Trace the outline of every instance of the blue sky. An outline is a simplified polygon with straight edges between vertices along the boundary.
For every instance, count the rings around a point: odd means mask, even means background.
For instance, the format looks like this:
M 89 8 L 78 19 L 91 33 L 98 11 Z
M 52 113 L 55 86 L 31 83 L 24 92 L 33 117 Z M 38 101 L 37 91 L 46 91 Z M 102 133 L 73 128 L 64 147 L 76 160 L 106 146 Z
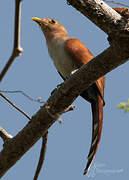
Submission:
M 88 176 L 83 176 L 83 171 L 86 164 L 91 141 L 91 128 L 92 122 L 90 104 L 79 97 L 76 100 L 73 104 L 77 107 L 73 112 L 68 112 L 62 116 L 63 124 L 61 125 L 57 122 L 49 129 L 48 146 L 44 166 L 40 174 L 39 179 L 49 180 L 53 178 L 57 180 L 60 179 L 64 180 L 68 179 L 81 180 L 88 180 L 92 179 L 99 180 L 107 179 L 114 180 L 114 178 L 120 180 L 129 178 L 129 169 L 128 165 L 129 159 L 128 155 L 129 149 L 128 141 L 129 131 L 129 115 L 118 109 L 116 107 L 121 101 L 127 101 L 129 92 L 128 78 L 129 74 L 129 64 L 127 63 L 119 67 L 106 75 L 105 101 L 103 127 L 101 142 L 93 164 Z M 46 0 L 48 1 L 37 0 L 39 1 L 23 1 L 22 7 L 21 32 L 21 44 L 24 50 L 23 55 L 15 59 L 15 61 L 2 81 L 0 89 L 3 90 L 21 90 L 36 98 L 41 97 L 43 101 L 47 100 L 51 92 L 62 80 L 57 73 L 49 56 L 47 50 L 44 36 L 36 23 L 29 19 L 34 16 L 56 18 L 66 27 L 70 36 L 79 38 L 91 51 L 95 56 L 97 55 L 109 46 L 107 39 L 107 35 L 86 18 L 78 12 L 72 7 L 67 5 L 65 1 L 55 0 L 57 1 Z M 0 40 L 0 72 L 11 54 L 13 45 L 13 33 L 14 11 L 14 1 L 1 1 L 0 12 L 1 17 Z M 32 179 L 36 168 L 40 150 L 41 140 L 40 140 L 17 162 L 15 166 L 10 169 L 3 178 L 5 180 L 28 179 Z M 25 117 L 14 109 L 2 99 L 0 99 L 0 107 L 1 111 L 0 126 L 4 127 L 6 130 L 14 136 L 25 126 L 28 121 Z M 40 104 L 32 102 L 19 94 L 8 94 L 7 96 L 15 103 L 31 116 L 39 109 Z M 0 148 L 2 148 L 2 140 L 0 140 Z M 125 0 L 120 0 L 124 3 L 128 2 Z

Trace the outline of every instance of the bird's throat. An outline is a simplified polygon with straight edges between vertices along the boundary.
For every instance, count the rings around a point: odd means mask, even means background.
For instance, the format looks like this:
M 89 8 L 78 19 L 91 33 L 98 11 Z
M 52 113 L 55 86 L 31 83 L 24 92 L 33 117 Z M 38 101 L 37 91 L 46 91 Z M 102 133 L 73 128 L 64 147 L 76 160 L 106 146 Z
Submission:
M 68 37 L 59 38 L 59 35 L 58 37 L 51 39 L 52 40 L 47 42 L 47 43 L 49 55 L 50 55 L 56 68 L 58 71 L 63 77 L 65 79 L 71 75 L 73 71 L 74 73 L 78 68 L 72 60 L 65 48 L 65 42 L 67 41 Z

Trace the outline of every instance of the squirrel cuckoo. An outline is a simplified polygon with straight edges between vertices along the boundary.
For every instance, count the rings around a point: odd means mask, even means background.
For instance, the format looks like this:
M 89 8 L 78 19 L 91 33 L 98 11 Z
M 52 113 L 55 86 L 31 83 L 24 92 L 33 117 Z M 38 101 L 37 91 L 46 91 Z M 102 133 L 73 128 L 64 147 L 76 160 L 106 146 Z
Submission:
M 45 36 L 48 49 L 48 51 L 52 59 L 57 70 L 61 76 L 64 80 L 66 79 L 83 65 L 88 63 L 94 57 L 87 47 L 82 43 L 78 39 L 69 37 L 66 30 L 63 25 L 61 25 L 58 21 L 54 19 L 44 18 L 40 19 L 40 18 L 33 17 L 32 20 L 36 21 L 40 26 Z M 101 135 L 102 128 L 103 114 L 103 106 L 104 102 L 103 99 L 104 95 L 105 77 L 101 77 L 93 84 L 81 94 L 83 98 L 91 103 L 93 119 L 92 128 L 92 140 L 90 149 L 88 157 L 88 161 L 84 174 L 86 174 L 95 155 L 98 147 Z
M 48 51 L 53 61 L 56 68 L 60 75 L 64 80 L 66 79 L 83 65 L 88 63 L 94 57 L 87 47 L 85 47 L 83 43 L 81 43 L 78 39 L 69 37 L 66 30 L 58 21 L 54 19 L 44 18 L 41 19 L 36 17 L 34 17 L 31 19 L 38 23 L 45 36 L 48 49 Z M 100 78 L 80 95 L 86 100 L 91 103 L 92 113 L 93 118 L 92 127 L 92 138 L 91 145 L 88 156 L 88 160 L 84 173 L 85 174 L 87 173 L 94 158 L 98 147 L 101 136 L 102 127 L 103 119 L 103 114 L 104 96 L 105 78 L 104 76 Z M 112 8 L 128 20 L 129 17 L 129 9 L 125 8 L 118 7 Z M 38 164 L 38 172 L 36 176 L 38 176 L 39 171 L 40 171 L 43 161 L 42 162 Z M 40 154 L 40 158 L 45 156 L 45 150 L 44 152 Z M 47 139 L 46 142 L 47 144 Z M 44 149 L 46 148 L 41 148 Z

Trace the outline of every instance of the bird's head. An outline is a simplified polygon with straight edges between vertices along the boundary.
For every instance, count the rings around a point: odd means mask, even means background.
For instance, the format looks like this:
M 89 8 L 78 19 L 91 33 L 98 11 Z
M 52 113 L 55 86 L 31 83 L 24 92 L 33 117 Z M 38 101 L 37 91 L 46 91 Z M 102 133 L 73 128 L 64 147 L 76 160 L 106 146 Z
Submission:
M 54 35 L 55 37 L 55 35 L 64 37 L 66 36 L 67 38 L 67 35 L 68 37 L 67 32 L 63 25 L 60 23 L 55 19 L 45 18 L 41 18 L 41 19 L 36 17 L 32 17 L 32 20 L 39 24 L 39 25 L 43 32 L 46 38 L 47 39 L 53 36 Z

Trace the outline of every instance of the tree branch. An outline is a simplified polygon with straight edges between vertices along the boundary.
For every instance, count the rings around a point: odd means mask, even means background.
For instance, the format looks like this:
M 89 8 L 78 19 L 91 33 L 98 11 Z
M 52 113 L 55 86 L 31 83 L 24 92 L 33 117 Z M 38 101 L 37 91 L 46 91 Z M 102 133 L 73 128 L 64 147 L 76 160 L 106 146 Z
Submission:
M 7 131 L 0 126 L 0 136 L 3 140 L 4 142 L 4 146 L 6 142 L 7 143 L 10 139 L 14 138 L 13 137 L 11 134 L 7 133 Z
M 3 69 L 0 75 L 0 80 L 1 82 L 3 78 L 11 65 L 16 57 L 18 56 L 22 56 L 21 55 L 23 51 L 23 50 L 20 45 L 20 29 L 21 13 L 21 4 L 22 0 L 15 0 L 15 23 L 14 30 L 15 28 L 14 33 L 14 47 L 12 53 L 12 54 L 9 59 L 7 63 Z
M 128 60 L 124 57 L 122 56 L 121 58 L 122 53 L 117 53 L 114 49 L 114 55 L 112 52 L 112 48 L 108 48 L 108 49 L 103 52 L 103 53 L 96 57 L 86 65 L 85 65 L 74 74 L 71 77 L 71 78 L 64 82 L 61 86 L 48 100 L 32 118 L 30 122 L 7 144 L 0 153 L 0 177 L 2 177 L 10 167 L 11 167 L 35 144 L 39 139 L 42 136 L 46 133 L 49 128 L 56 120 L 67 108 L 76 98 L 83 90 L 88 88 L 92 83 L 100 77 L 104 75 L 108 72 L 125 62 Z M 110 60 L 114 58 L 114 61 Z
M 40 156 L 37 168 L 34 176 L 33 180 L 37 180 L 40 172 L 43 165 L 43 163 L 45 159 L 46 150 L 47 146 L 48 134 L 48 130 L 44 135 L 42 139 L 42 144 L 40 154 Z
M 15 104 L 8 98 L 5 96 L 0 92 L 0 96 L 5 99 L 8 103 L 16 109 L 26 117 L 30 120 L 31 120 L 31 119 L 27 113 L 26 113 Z
M 0 153 L 0 177 L 2 177 L 6 172 L 10 168 L 34 145 L 41 136 L 43 136 L 56 120 L 73 102 L 77 97 L 82 92 L 86 89 L 95 81 L 99 78 L 122 64 L 126 62 L 129 57 L 129 47 L 128 49 L 129 41 L 129 24 L 127 20 L 123 18 L 113 10 L 106 6 L 106 7 L 102 4 L 102 8 L 99 8 L 100 12 L 96 11 L 95 6 L 91 5 L 91 8 L 89 4 L 90 11 L 87 11 L 87 16 L 94 16 L 89 19 L 92 19 L 103 29 L 111 35 L 109 39 L 110 43 L 110 47 L 104 51 L 99 55 L 92 60 L 87 64 L 82 67 L 74 74 L 59 87 L 52 95 L 48 100 L 32 118 L 30 122 L 13 138 L 5 145 L 3 149 Z M 86 2 L 91 2 L 91 0 L 76 0 L 75 3 L 79 2 L 78 7 L 82 8 L 84 13 L 84 7 L 81 7 L 81 5 L 85 6 Z M 117 36 L 112 36 L 116 30 L 113 29 L 117 26 L 117 31 Z M 118 24 L 116 24 L 116 19 L 119 19 Z M 102 12 L 103 16 L 101 16 L 98 14 Z M 94 3 L 100 1 L 100 0 L 93 1 Z M 123 31 L 123 35 L 119 33 Z M 92 8 L 92 14 L 90 13 Z M 106 23 L 104 19 L 108 21 Z M 99 7 L 101 6 L 99 3 Z M 110 11 L 108 14 L 108 10 Z M 87 10 L 87 6 L 86 9 Z
M 111 0 L 103 0 L 106 2 L 115 4 L 120 5 L 124 7 L 129 7 L 129 5 L 127 5 L 123 3 L 117 1 Z
M 42 101 L 43 100 L 39 97 L 37 98 L 34 98 L 29 95 L 28 94 L 21 90 L 0 90 L 0 93 L 8 93 L 12 94 L 15 93 L 13 94 L 17 93 L 21 94 L 27 98 L 31 101 L 41 103 L 42 104 L 46 102 Z
M 126 26 L 127 22 L 127 20 L 120 15 L 104 2 L 101 0 L 67 0 L 68 4 L 71 5 L 79 11 L 85 16 L 88 18 L 94 23 L 102 30 L 109 35 L 111 34 L 115 34 L 117 36 L 121 36 L 119 35 L 125 36 L 126 32 L 128 37 L 128 30 Z M 124 29 L 124 33 L 123 31 Z

